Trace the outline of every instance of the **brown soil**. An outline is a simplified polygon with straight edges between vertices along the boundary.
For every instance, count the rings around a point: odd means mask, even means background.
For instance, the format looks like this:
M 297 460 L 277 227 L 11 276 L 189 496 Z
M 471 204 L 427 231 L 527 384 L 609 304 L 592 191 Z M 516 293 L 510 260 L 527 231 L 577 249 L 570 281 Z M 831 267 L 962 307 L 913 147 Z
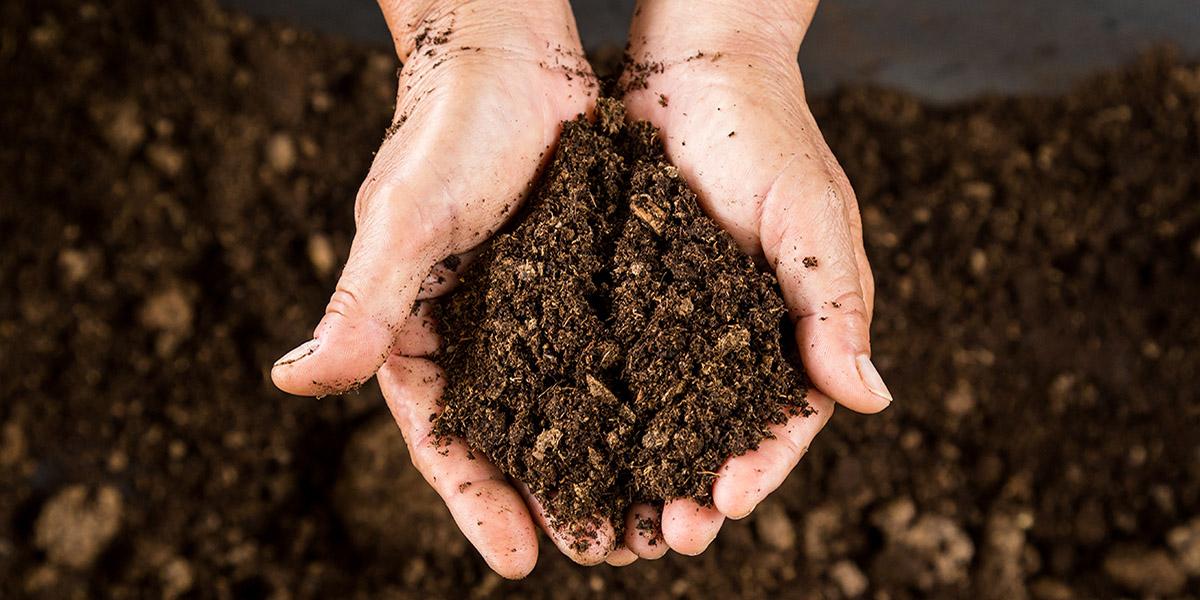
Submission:
M 808 411 L 803 374 L 784 357 L 781 341 L 786 311 L 773 276 L 761 272 L 706 215 L 676 169 L 667 163 L 655 128 L 647 122 L 628 123 L 620 102 L 602 98 L 594 124 L 582 117 L 565 124 L 559 146 L 526 212 L 511 232 L 501 234 L 463 276 L 463 283 L 439 313 L 446 348 L 438 360 L 446 367 L 448 384 L 437 432 L 464 438 L 510 476 L 527 484 L 559 525 L 580 525 L 599 516 L 623 529 L 623 513 L 630 502 L 655 502 L 688 496 L 710 505 L 715 472 L 727 457 L 755 448 L 769 425 Z
M 485 597 L 843 597 L 865 588 L 868 597 L 1195 597 L 1200 594 L 1200 378 L 1200 312 L 1200 69 L 1159 54 L 1061 97 L 989 100 L 936 109 L 885 89 L 853 89 L 814 102 L 817 117 L 862 199 L 868 251 L 879 283 L 873 354 L 898 402 L 883 414 L 864 418 L 840 410 L 786 484 L 748 519 L 727 525 L 708 553 L 618 568 L 577 568 L 546 544 L 538 568 L 523 582 L 505 582 L 490 574 L 411 466 L 375 388 L 321 401 L 285 397 L 269 385 L 268 365 L 306 335 L 323 308 L 352 235 L 352 199 L 391 117 L 396 63 L 389 53 L 229 16 L 202 1 L 0 2 L 0 399 L 0 597 Z

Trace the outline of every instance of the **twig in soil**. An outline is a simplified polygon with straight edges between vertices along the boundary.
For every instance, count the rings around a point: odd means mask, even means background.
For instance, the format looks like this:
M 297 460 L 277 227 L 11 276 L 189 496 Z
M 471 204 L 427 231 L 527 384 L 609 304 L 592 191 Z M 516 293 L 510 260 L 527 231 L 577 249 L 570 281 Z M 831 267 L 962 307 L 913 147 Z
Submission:
M 663 226 L 667 216 L 666 211 L 656 204 L 648 194 L 642 193 L 635 196 L 630 199 L 630 207 L 632 214 L 652 229 L 657 235 L 661 235 Z

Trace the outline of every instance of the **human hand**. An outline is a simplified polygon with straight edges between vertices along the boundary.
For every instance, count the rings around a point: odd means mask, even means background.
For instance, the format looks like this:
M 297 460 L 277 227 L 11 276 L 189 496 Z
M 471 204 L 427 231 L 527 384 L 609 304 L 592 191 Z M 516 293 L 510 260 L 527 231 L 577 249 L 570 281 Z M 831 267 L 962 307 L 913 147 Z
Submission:
M 721 467 L 713 491 L 714 506 L 708 509 L 686 499 L 667 502 L 662 511 L 662 534 L 670 548 L 685 554 L 700 554 L 715 537 L 726 517 L 740 519 L 780 485 L 833 413 L 834 401 L 858 412 L 873 413 L 887 408 L 892 398 L 870 359 L 869 327 L 874 297 L 873 279 L 863 246 L 861 221 L 854 191 L 820 133 L 806 101 L 796 55 L 816 6 L 816 1 L 643 0 L 639 5 L 630 35 L 632 64 L 624 73 L 625 100 L 630 116 L 651 121 L 661 130 L 667 154 L 697 194 L 705 211 L 750 255 L 763 259 L 776 274 L 794 325 L 801 358 L 813 385 L 807 398 L 817 413 L 809 418 L 798 416 L 772 429 L 775 438 L 764 440 L 757 450 L 732 458 Z
M 535 502 L 528 511 L 524 500 L 495 467 L 480 457 L 472 459 L 461 440 L 435 440 L 429 417 L 437 412 L 443 372 L 426 358 L 439 344 L 423 301 L 445 292 L 457 278 L 440 260 L 467 253 L 491 236 L 518 208 L 558 138 L 561 122 L 592 110 L 598 89 L 582 51 L 567 0 L 531 0 L 527 2 L 426 0 L 414 1 L 380 0 L 402 62 L 393 132 L 382 144 L 355 201 L 356 233 L 347 263 L 313 338 L 275 362 L 271 378 L 281 390 L 300 395 L 327 395 L 352 389 L 378 372 L 382 390 L 408 444 L 413 462 L 446 502 L 457 524 L 494 570 L 507 577 L 524 577 L 537 561 L 537 542 L 533 521 L 544 519 Z M 576 561 L 594 563 L 607 558 L 613 535 L 609 525 L 607 537 L 582 553 L 570 549 L 571 540 L 551 530 L 550 537 Z

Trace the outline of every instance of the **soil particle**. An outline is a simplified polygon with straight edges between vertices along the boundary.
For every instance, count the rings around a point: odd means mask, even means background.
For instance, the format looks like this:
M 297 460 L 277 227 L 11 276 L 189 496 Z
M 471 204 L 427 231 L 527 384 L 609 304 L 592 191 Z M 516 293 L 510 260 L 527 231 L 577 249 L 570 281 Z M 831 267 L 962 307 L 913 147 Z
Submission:
M 880 529 L 887 539 L 894 540 L 901 537 L 916 516 L 916 507 L 910 498 L 896 498 L 873 511 L 870 517 L 870 522 Z
M 62 276 L 63 283 L 68 287 L 73 287 L 87 279 L 89 275 L 99 260 L 98 252 L 89 252 L 73 248 L 65 248 L 58 254 L 58 267 Z
M 843 560 L 836 563 L 830 568 L 829 576 L 845 598 L 856 598 L 862 596 L 867 590 L 869 586 L 869 581 L 864 573 L 853 561 Z
M 156 293 L 147 299 L 142 307 L 140 315 L 142 324 L 146 329 L 158 332 L 155 346 L 159 356 L 167 356 L 174 352 L 178 345 L 191 335 L 194 316 L 193 305 L 187 294 L 179 286 L 171 286 Z
M 812 560 L 826 560 L 840 556 L 843 550 L 841 542 L 843 538 L 842 533 L 845 517 L 840 508 L 829 504 L 825 504 L 808 510 L 804 517 L 805 521 L 803 539 L 804 554 Z
M 881 581 L 912 586 L 925 591 L 956 585 L 967 580 L 969 566 L 974 555 L 974 543 L 955 521 L 944 516 L 933 514 L 923 514 L 907 526 L 894 529 L 883 552 L 877 556 L 872 566 L 873 576 Z
M 621 105 L 604 98 L 595 124 L 581 118 L 565 125 L 560 146 L 526 214 L 509 233 L 501 234 L 464 274 L 460 291 L 439 311 L 446 347 L 439 359 L 448 371 L 445 408 L 437 424 L 438 434 L 460 436 L 514 478 L 526 482 L 554 518 L 573 524 L 598 515 L 616 522 L 629 502 L 657 502 L 687 496 L 709 504 L 714 473 L 726 459 L 756 447 L 770 425 L 807 411 L 804 377 L 783 345 L 784 306 L 773 276 L 759 272 L 729 237 L 703 214 L 693 194 L 663 155 L 656 132 L 648 123 L 627 123 Z
M 795 545 L 797 535 L 790 518 L 781 504 L 776 501 L 766 501 L 755 510 L 755 529 L 760 539 L 769 546 L 780 551 L 791 550 Z
M 93 121 L 112 148 L 122 155 L 129 155 L 142 144 L 146 137 L 146 126 L 141 120 L 141 112 L 137 104 L 131 100 L 122 100 L 109 103 L 97 103 L 92 105 L 90 111 Z
M 1049 578 L 1039 578 L 1031 583 L 1029 587 L 1029 594 L 1037 600 L 1074 600 L 1077 596 L 1073 589 L 1063 582 Z
M 44 552 L 49 560 L 56 564 L 82 570 L 90 567 L 118 533 L 121 526 L 124 499 L 115 487 L 105 485 L 93 490 L 83 485 L 72 485 L 60 491 L 46 502 L 40 513 L 34 526 L 36 546 Z
M 265 155 L 269 166 L 276 172 L 280 174 L 287 174 L 295 165 L 297 158 L 297 152 L 296 145 L 292 137 L 284 133 L 277 133 L 268 138 L 265 148 Z
M 322 233 L 316 233 L 308 237 L 306 249 L 310 263 L 317 275 L 323 278 L 332 274 L 337 265 L 337 254 L 329 236 Z
M 1105 557 L 1103 563 L 1104 572 L 1116 583 L 1127 591 L 1144 594 L 1148 596 L 1172 596 L 1179 593 L 1185 584 L 1187 577 L 1179 566 L 1165 550 L 1133 546 L 1121 546 L 1110 551 Z
M 1021 600 L 1028 597 L 1025 580 L 1026 532 L 1032 524 L 1030 513 L 1024 511 L 994 510 L 988 519 L 975 582 L 976 596 L 985 599 L 1008 600 Z
M 184 559 L 176 557 L 168 562 L 163 568 L 161 575 L 163 597 L 169 599 L 178 598 L 191 590 L 195 583 L 195 577 L 190 563 Z
M 964 380 L 958 381 L 954 388 L 946 395 L 945 402 L 945 408 L 948 414 L 959 417 L 961 417 L 972 411 L 975 405 L 975 401 L 973 392 L 968 381 Z
M 26 458 L 27 443 L 24 431 L 17 422 L 6 422 L 0 430 L 0 467 L 10 468 L 20 464 Z
M 177 177 L 184 167 L 186 158 L 181 150 L 165 142 L 153 142 L 146 147 L 146 155 L 148 162 L 163 174 L 171 179 Z
M 437 46 L 442 45 L 448 42 L 453 31 L 452 27 L 438 27 L 431 25 L 426 25 L 422 31 L 415 36 L 414 43 L 415 51 L 419 51 L 426 46 Z M 453 22 L 453 13 L 451 13 L 451 22 Z M 426 23 L 432 23 L 428 19 Z
M 621 72 L 621 78 L 615 90 L 617 95 L 647 88 L 649 80 L 653 75 L 661 73 L 666 69 L 664 63 L 652 60 L 640 61 L 634 61 L 630 55 L 626 54 Z M 666 96 L 660 98 L 661 105 L 666 106 Z
M 1173 529 L 1168 533 L 1167 540 L 1169 545 L 1175 553 L 1178 563 L 1187 574 L 1192 577 L 1200 577 L 1200 516 L 1188 522 Z

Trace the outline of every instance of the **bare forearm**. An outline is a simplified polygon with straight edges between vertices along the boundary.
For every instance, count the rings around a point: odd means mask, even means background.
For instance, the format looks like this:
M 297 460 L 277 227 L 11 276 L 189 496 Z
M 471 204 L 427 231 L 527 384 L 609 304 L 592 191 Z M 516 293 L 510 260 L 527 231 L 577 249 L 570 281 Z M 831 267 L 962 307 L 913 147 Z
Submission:
M 568 0 L 378 0 L 393 39 L 398 55 L 403 62 L 421 45 L 451 43 L 457 46 L 503 47 L 520 50 L 544 49 L 546 42 L 557 43 L 559 38 L 578 39 Z

